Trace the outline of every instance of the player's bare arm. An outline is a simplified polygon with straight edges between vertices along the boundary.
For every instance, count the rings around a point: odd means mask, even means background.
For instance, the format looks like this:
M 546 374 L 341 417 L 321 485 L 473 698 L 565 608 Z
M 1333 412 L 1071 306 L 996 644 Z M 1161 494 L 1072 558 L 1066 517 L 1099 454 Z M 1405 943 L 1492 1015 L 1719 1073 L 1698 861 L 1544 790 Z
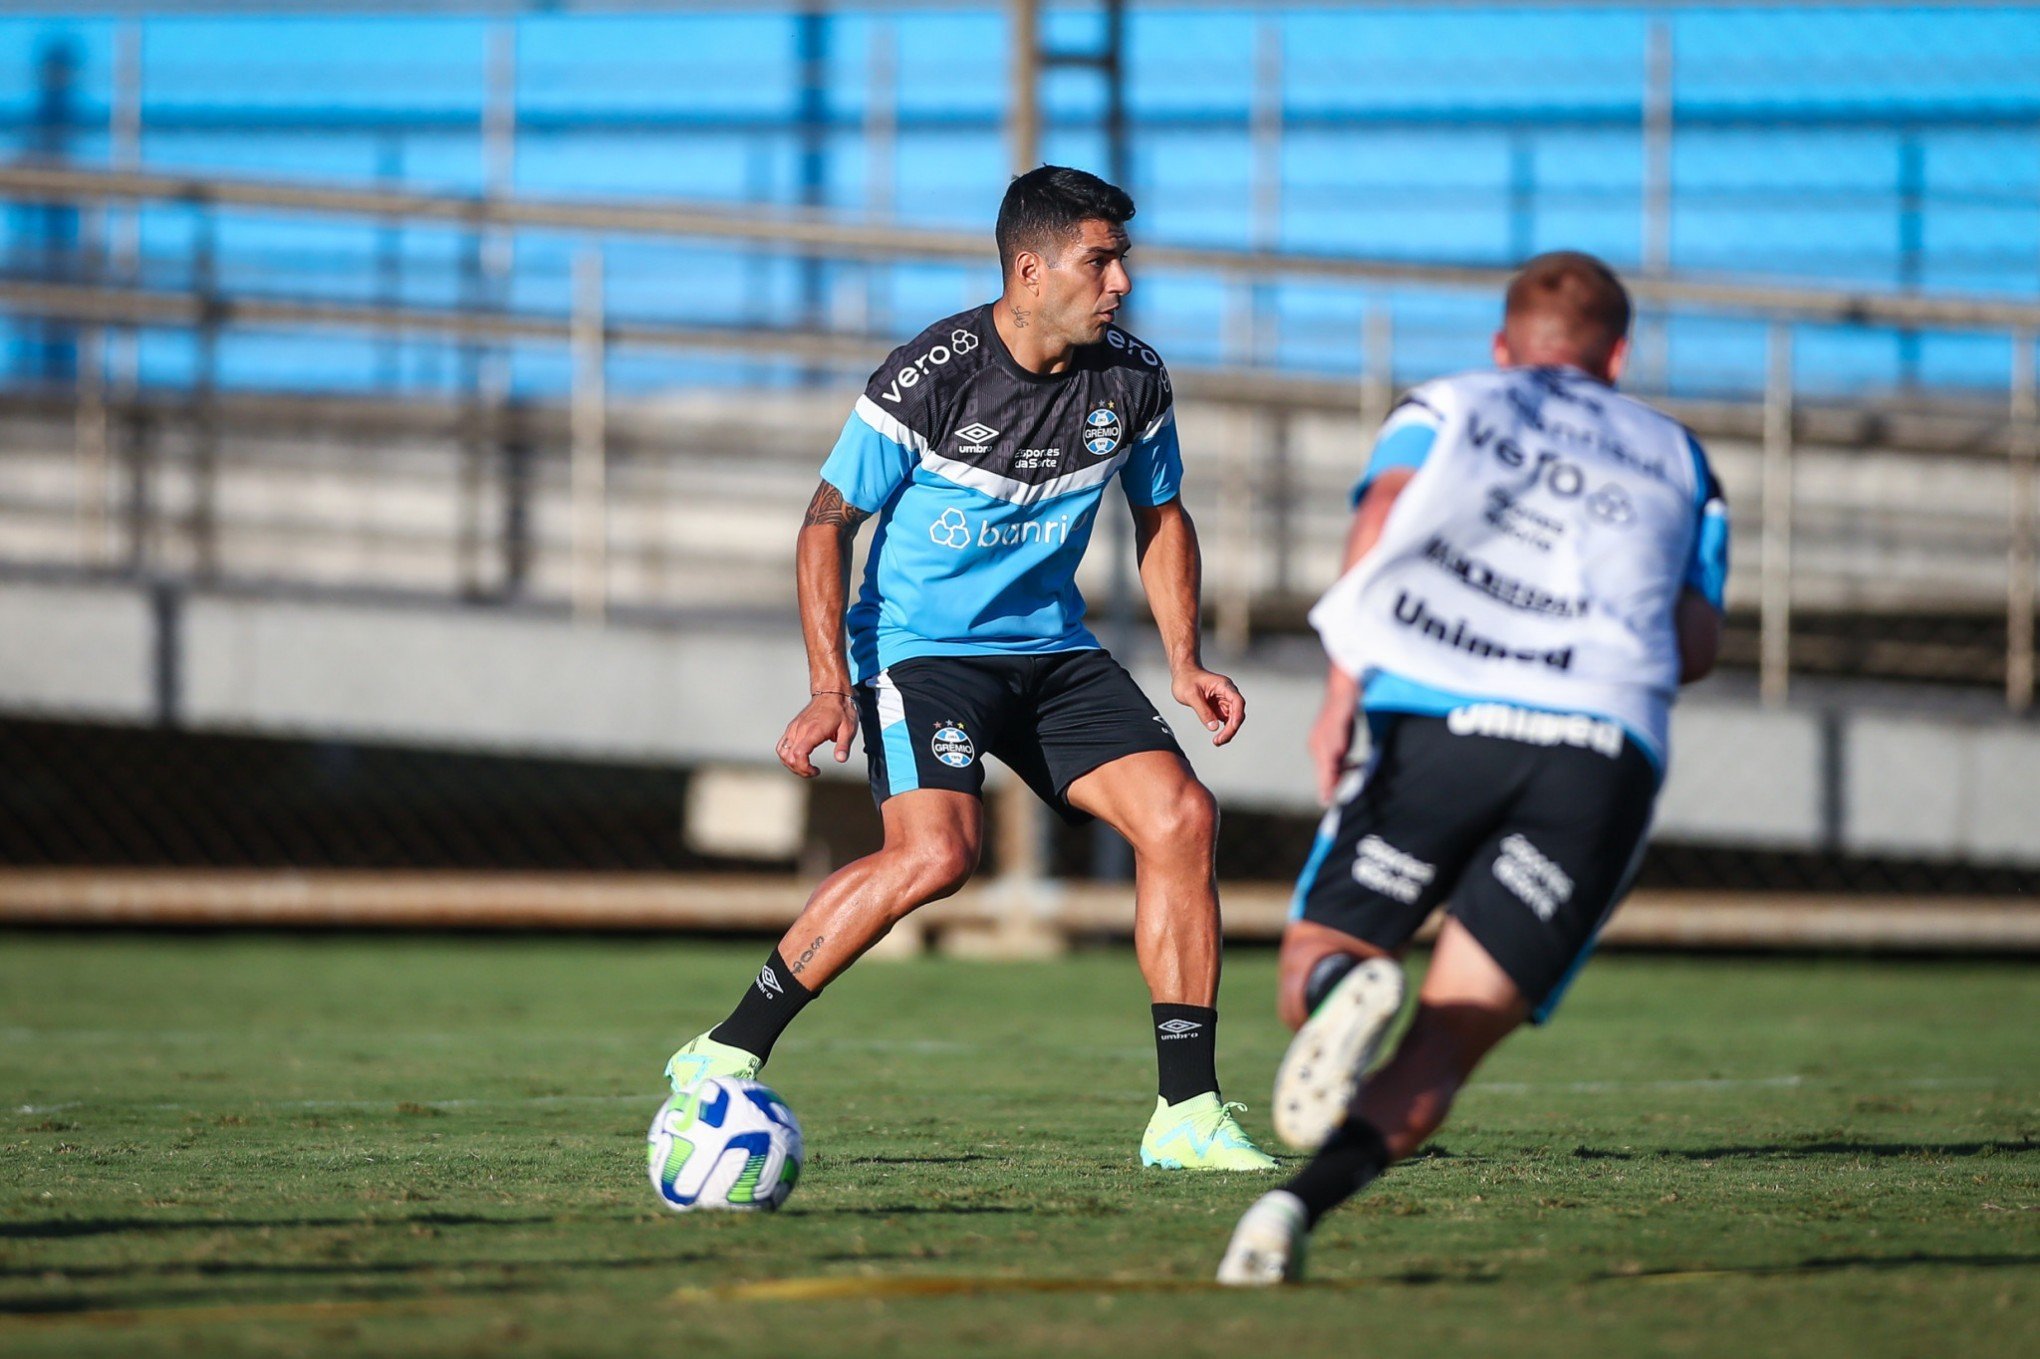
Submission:
M 1351 749 L 1359 691 L 1358 678 L 1328 664 L 1323 702 L 1305 743 L 1313 767 L 1320 804 L 1328 805 L 1333 799 Z M 1397 468 L 1382 473 L 1367 489 L 1350 524 L 1341 573 L 1352 571 L 1376 545 L 1392 507 L 1414 474 L 1413 469 Z
M 1228 743 L 1243 724 L 1246 702 L 1232 679 L 1205 668 L 1201 660 L 1200 631 L 1201 555 L 1194 524 L 1178 497 L 1153 507 L 1135 507 L 1136 554 L 1143 587 L 1169 662 L 1173 697 L 1198 715 L 1217 746 Z
M 1690 588 L 1681 592 L 1676 607 L 1675 622 L 1680 654 L 1680 684 L 1689 684 L 1704 678 L 1712 672 L 1719 655 L 1723 621 L 1721 613 L 1705 596 Z
M 796 547 L 797 595 L 809 668 L 810 700 L 788 725 L 775 751 L 784 766 L 804 779 L 820 773 L 809 757 L 819 746 L 833 741 L 835 761 L 847 762 L 856 724 L 843 622 L 852 542 L 866 512 L 847 502 L 838 488 L 824 480 L 819 484 L 804 515 Z

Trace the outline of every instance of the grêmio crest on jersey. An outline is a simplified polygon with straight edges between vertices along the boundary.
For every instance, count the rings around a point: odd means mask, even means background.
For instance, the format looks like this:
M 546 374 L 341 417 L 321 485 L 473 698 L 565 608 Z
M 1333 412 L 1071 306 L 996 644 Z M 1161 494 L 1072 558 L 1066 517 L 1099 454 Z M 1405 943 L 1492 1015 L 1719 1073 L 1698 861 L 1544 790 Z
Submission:
M 990 303 L 939 321 L 893 352 L 868 383 L 864 396 L 906 427 L 935 458 L 1013 482 L 1040 486 L 1116 460 L 1160 424 L 1171 408 L 1172 396 L 1166 368 L 1154 349 L 1122 329 L 1110 326 L 1101 342 L 1076 349 L 1071 366 L 1062 373 L 1041 376 L 1019 366 L 995 330 Z

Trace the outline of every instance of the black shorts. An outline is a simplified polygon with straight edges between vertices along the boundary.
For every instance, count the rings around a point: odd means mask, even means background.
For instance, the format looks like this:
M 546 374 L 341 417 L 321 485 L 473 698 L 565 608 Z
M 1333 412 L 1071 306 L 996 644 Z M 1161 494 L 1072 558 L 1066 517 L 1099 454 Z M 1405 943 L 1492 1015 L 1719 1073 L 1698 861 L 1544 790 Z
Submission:
M 1327 816 L 1297 887 L 1291 914 L 1391 951 L 1400 950 L 1442 901 L 1530 1000 L 1537 1023 L 1547 1018 L 1630 883 L 1647 837 L 1659 776 L 1647 754 L 1615 724 L 1483 704 L 1460 709 L 1451 718 L 1378 714 L 1373 755 L 1365 771 L 1351 776 Z M 1520 737 L 1474 734 L 1481 730 L 1516 730 Z
M 1125 755 L 1148 751 L 1181 752 L 1171 730 L 1125 670 L 1105 651 L 1095 649 L 1022 656 L 921 657 L 898 662 L 855 690 L 873 795 L 880 804 L 898 793 L 931 787 L 982 796 L 985 755 L 995 755 L 1073 826 L 1091 818 L 1066 802 L 1067 787 L 1086 773 Z

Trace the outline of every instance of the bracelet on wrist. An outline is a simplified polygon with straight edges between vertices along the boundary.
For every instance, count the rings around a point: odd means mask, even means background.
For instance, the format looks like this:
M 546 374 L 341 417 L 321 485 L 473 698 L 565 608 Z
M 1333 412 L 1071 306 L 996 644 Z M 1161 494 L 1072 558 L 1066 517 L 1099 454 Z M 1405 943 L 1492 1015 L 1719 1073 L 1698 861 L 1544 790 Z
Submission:
M 848 698 L 854 696 L 847 691 L 825 690 L 810 690 L 810 697 L 829 695 L 827 696 L 839 696 Z

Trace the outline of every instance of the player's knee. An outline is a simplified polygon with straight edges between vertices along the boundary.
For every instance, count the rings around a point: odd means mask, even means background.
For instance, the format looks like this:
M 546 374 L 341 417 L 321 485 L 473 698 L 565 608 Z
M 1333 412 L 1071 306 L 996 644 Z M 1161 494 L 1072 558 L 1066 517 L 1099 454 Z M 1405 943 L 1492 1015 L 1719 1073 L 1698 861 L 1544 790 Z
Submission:
M 1277 1009 L 1279 1019 L 1291 1030 L 1301 1028 L 1316 1001 L 1321 1001 L 1330 988 L 1357 964 L 1371 956 L 1384 956 L 1379 949 L 1305 921 L 1295 921 L 1285 931 L 1278 960 Z
M 1219 814 L 1215 798 L 1202 784 L 1193 780 L 1187 780 L 1172 796 L 1159 798 L 1141 813 L 1129 830 L 1135 849 L 1149 853 L 1179 853 L 1188 848 L 1197 848 L 1207 853 L 1215 840 Z
M 918 845 L 906 851 L 911 886 L 909 894 L 914 905 L 942 899 L 954 894 L 968 881 L 978 865 L 980 848 L 975 842 L 957 839 Z
M 1209 847 L 1215 843 L 1219 820 L 1219 810 L 1215 796 L 1200 783 L 1192 782 L 1176 802 L 1176 833 L 1181 841 Z
M 1307 984 L 1311 968 L 1328 952 L 1322 945 L 1313 947 L 1295 940 L 1293 933 L 1283 941 L 1278 967 L 1277 1010 L 1280 1021 L 1291 1030 L 1299 1029 L 1308 1017 Z

